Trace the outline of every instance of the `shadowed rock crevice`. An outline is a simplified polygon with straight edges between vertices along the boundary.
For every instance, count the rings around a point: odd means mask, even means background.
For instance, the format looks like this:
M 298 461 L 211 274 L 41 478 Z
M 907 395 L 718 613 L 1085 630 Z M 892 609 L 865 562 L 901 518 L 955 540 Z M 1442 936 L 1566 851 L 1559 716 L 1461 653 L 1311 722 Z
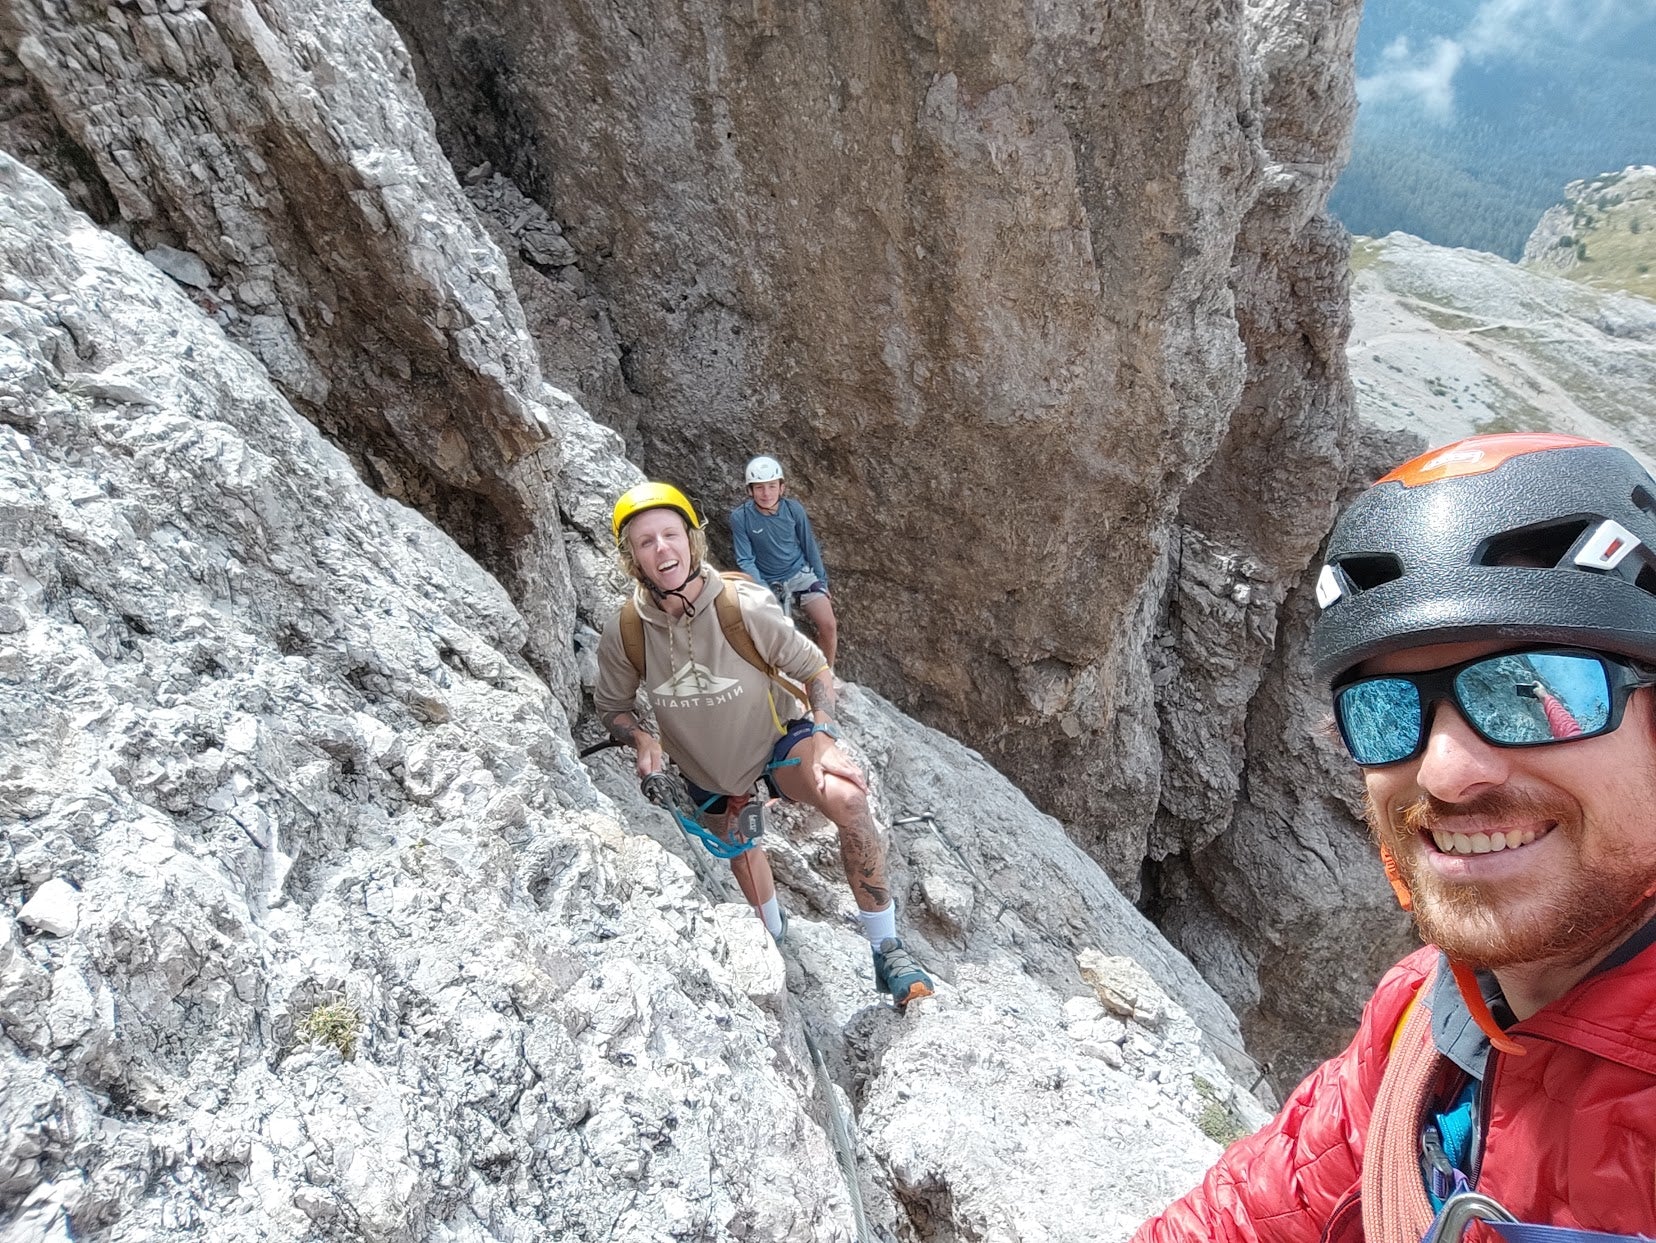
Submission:
M 65 131 L 31 83 L 27 73 L 8 46 L 15 41 L 4 33 L 4 15 L 0 12 L 0 150 L 6 150 L 55 182 L 75 206 L 100 225 L 123 231 L 118 204 L 99 171 L 96 160 Z
M 1342 156 L 1352 108 L 1348 54 L 1357 11 L 1332 4 L 1121 13 L 1078 1 L 1043 11 L 1039 24 L 991 5 L 883 10 L 830 20 L 816 9 L 708 9 L 692 0 L 659 0 L 639 16 L 569 0 L 528 11 L 500 0 L 387 0 L 456 166 L 488 161 L 553 219 L 613 326 L 615 383 L 567 355 L 556 367 L 638 451 L 645 471 L 681 481 L 714 516 L 739 499 L 739 463 L 761 449 L 781 453 L 827 547 L 845 637 L 843 666 L 921 717 L 963 737 L 1018 781 L 1130 890 L 1159 837 L 1222 832 L 1240 768 L 1240 727 L 1275 633 L 1275 610 L 1321 534 L 1339 473 L 1345 389 L 1338 313 L 1319 329 L 1322 363 L 1297 385 L 1284 379 L 1301 359 L 1270 324 L 1338 309 L 1297 293 L 1340 260 L 1304 243 Z M 1229 620 L 1186 651 L 1160 617 L 1187 528 L 1220 563 L 1252 566 L 1258 577 L 1241 627 L 1254 633 L 1223 668 L 1166 701 L 1166 682 L 1233 638 Z M 1249 529 L 1206 531 L 1208 513 L 1270 514 Z M 1190 828 L 1156 829 L 1165 792 Z M 1217 685 L 1227 704 L 1216 727 L 1199 719 Z M 561 335 L 532 311 L 544 358 Z

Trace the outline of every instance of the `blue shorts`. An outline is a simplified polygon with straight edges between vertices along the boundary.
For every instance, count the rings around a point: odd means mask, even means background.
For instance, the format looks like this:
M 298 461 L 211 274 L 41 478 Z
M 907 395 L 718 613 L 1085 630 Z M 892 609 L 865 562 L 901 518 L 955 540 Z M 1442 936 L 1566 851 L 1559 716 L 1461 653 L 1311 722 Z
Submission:
M 809 718 L 797 718 L 790 721 L 784 734 L 773 746 L 769 765 L 761 777 L 774 798 L 787 799 L 771 776 L 770 770 L 786 760 L 793 748 L 813 733 L 816 724 Z M 726 813 L 729 798 L 741 798 L 745 796 L 722 794 L 705 790 L 686 778 L 685 783 L 692 797 L 705 816 L 717 816 Z

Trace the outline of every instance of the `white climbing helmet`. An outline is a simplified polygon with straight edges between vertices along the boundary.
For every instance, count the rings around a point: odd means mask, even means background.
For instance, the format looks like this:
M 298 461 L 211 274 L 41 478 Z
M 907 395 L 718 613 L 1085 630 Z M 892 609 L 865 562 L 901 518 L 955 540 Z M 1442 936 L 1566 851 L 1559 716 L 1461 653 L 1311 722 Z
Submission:
M 751 486 L 757 484 L 783 480 L 784 474 L 782 464 L 773 457 L 761 455 L 753 458 L 747 463 L 745 475 L 746 485 Z

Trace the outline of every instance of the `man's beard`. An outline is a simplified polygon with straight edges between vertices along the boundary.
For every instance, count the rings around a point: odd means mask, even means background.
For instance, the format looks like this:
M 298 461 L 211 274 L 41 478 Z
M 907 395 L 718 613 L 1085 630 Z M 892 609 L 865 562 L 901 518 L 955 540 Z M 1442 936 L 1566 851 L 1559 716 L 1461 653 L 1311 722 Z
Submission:
M 1614 856 L 1588 863 L 1583 852 L 1593 830 L 1585 824 L 1579 803 L 1565 796 L 1544 799 L 1496 789 L 1468 802 L 1450 804 L 1427 795 L 1394 810 L 1389 829 L 1371 802 L 1366 812 L 1375 839 L 1391 848 L 1399 870 L 1412 895 L 1414 919 L 1423 938 L 1457 961 L 1488 969 L 1542 962 L 1577 963 L 1591 961 L 1645 920 L 1656 875 L 1646 875 L 1633 860 Z M 1552 822 L 1552 835 L 1562 835 L 1576 865 L 1553 876 L 1533 876 L 1490 884 L 1444 882 L 1422 861 L 1431 829 L 1453 832 L 1470 816 L 1514 823 Z

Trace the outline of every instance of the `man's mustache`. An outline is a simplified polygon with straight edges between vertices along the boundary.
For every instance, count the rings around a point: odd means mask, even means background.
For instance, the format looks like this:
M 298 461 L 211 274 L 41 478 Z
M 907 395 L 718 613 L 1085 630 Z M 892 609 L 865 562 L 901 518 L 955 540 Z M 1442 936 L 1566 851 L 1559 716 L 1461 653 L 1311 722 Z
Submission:
M 1395 808 L 1395 823 L 1409 835 L 1438 829 L 1451 832 L 1457 820 L 1479 819 L 1501 821 L 1541 820 L 1564 821 L 1573 814 L 1573 807 L 1558 799 L 1548 799 L 1503 789 L 1492 790 L 1465 801 L 1451 803 L 1428 794 Z

